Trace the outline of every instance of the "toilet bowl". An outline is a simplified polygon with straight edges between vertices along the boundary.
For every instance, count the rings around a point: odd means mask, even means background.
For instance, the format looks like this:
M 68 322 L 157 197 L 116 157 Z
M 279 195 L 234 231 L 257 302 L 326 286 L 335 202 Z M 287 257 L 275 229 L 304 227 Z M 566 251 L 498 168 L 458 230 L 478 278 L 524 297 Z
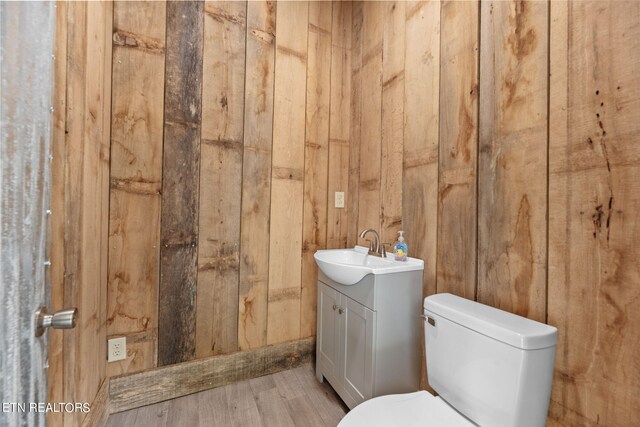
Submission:
M 438 398 L 425 391 L 377 397 L 364 402 L 348 413 L 338 427 L 445 426 L 537 427 L 545 425 L 551 390 L 557 334 L 556 328 L 472 301 L 449 294 L 437 294 L 425 298 L 424 307 L 426 357 L 429 384 L 439 394 Z

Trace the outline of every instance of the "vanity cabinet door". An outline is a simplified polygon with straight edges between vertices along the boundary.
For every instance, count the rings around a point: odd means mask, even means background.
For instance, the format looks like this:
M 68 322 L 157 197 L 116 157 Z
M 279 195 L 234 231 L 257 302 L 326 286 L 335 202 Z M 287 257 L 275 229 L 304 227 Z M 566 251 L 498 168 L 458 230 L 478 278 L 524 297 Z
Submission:
M 343 353 L 340 359 L 343 363 L 341 376 L 345 389 L 358 404 L 373 397 L 373 370 L 375 319 L 376 313 L 362 305 L 347 297 L 342 296 L 342 312 L 340 316 L 344 325 L 342 348 Z
M 317 356 L 324 369 L 327 376 L 331 381 L 339 378 L 339 369 L 340 364 L 338 360 L 340 356 L 341 328 L 340 322 L 341 318 L 338 314 L 338 307 L 340 306 L 342 295 L 330 287 L 319 282 L 318 321 L 318 330 L 317 343 L 318 347 Z

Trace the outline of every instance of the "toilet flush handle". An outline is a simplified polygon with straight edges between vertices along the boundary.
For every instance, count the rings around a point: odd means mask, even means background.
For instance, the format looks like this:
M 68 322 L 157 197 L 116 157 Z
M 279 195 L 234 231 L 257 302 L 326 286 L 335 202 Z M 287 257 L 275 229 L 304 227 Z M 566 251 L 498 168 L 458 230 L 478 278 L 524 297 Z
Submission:
M 427 321 L 429 324 L 435 327 L 436 326 L 436 322 L 435 319 L 429 316 L 422 314 L 421 313 L 420 317 Z

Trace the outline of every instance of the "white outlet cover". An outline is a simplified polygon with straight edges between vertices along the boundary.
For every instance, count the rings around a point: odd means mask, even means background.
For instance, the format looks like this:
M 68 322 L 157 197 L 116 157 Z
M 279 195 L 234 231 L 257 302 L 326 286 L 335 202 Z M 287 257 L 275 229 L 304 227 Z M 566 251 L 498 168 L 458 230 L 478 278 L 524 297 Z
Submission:
M 113 362 L 126 359 L 127 354 L 126 353 L 126 337 L 121 337 L 108 340 L 108 362 Z
M 335 192 L 335 208 L 344 208 L 345 199 L 344 194 L 344 192 Z

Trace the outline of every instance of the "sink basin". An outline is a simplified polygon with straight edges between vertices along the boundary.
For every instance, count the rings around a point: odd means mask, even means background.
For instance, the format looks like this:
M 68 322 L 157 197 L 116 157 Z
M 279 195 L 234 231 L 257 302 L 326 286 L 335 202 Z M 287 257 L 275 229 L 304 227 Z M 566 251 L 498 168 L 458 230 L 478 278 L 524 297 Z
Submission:
M 421 259 L 409 258 L 405 261 L 395 261 L 392 254 L 388 254 L 386 258 L 379 257 L 368 254 L 368 248 L 360 246 L 356 246 L 352 249 L 342 249 L 320 250 L 315 253 L 314 257 L 319 268 L 327 277 L 338 283 L 345 285 L 353 285 L 357 283 L 369 274 L 387 274 L 407 271 L 422 270 L 424 267 L 424 263 Z

